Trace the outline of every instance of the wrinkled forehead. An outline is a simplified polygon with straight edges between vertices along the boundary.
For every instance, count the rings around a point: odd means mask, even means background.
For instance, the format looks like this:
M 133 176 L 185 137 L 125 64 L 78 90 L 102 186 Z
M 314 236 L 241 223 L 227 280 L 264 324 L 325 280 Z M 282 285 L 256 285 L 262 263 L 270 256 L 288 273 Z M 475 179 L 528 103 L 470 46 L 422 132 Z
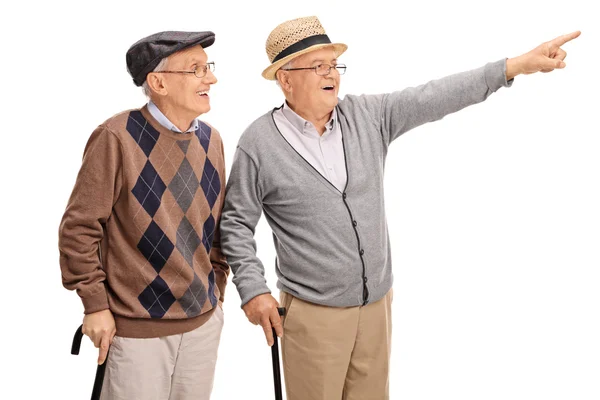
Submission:
M 330 63 L 338 58 L 335 52 L 333 47 L 327 47 L 321 49 L 315 50 L 301 55 L 293 59 L 293 63 L 296 65 L 303 64 L 312 64 L 316 62 Z

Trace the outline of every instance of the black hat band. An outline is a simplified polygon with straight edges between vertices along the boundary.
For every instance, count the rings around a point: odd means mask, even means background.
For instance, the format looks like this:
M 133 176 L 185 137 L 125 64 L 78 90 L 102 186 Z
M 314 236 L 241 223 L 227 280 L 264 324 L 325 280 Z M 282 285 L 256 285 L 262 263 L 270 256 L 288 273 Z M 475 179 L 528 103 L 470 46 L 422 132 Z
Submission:
M 278 54 L 273 60 L 272 63 L 274 63 L 283 58 L 295 53 L 303 50 L 312 46 L 319 44 L 331 44 L 329 37 L 325 34 L 321 35 L 316 35 L 305 38 L 289 46 Z

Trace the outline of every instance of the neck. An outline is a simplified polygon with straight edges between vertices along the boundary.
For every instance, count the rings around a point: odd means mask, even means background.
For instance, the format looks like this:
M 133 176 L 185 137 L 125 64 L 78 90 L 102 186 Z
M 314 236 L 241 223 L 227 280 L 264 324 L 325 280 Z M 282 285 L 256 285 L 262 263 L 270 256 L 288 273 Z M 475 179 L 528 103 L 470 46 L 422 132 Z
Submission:
M 153 101 L 159 109 L 171 123 L 175 125 L 181 132 L 186 132 L 190 127 L 193 121 L 197 116 L 186 115 L 180 112 L 177 112 L 175 107 L 170 104 L 166 102 L 161 102 L 160 99 L 153 99 Z
M 304 119 L 312 123 L 320 135 L 323 135 L 326 129 L 325 127 L 327 123 L 331 118 L 332 113 L 334 109 L 328 110 L 316 110 L 308 108 L 304 108 L 297 106 L 293 103 L 288 100 L 287 103 L 290 108 L 297 114 Z

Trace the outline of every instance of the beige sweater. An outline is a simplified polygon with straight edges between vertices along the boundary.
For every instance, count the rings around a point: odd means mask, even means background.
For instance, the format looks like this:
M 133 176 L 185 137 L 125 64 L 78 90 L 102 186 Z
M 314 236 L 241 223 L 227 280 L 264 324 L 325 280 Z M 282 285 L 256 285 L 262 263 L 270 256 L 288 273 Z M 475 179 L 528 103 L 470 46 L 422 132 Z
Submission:
M 116 319 L 117 335 L 127 337 L 158 337 L 191 331 L 207 321 L 224 294 L 229 268 L 220 248 L 219 224 L 225 191 L 225 166 L 222 140 L 217 130 L 202 122 L 197 132 L 183 133 L 171 132 L 158 123 L 145 108 L 120 113 L 106 121 L 93 132 L 85 149 L 82 165 L 60 226 L 59 235 L 60 262 L 63 284 L 67 289 L 76 290 L 81 298 L 86 314 L 110 308 Z

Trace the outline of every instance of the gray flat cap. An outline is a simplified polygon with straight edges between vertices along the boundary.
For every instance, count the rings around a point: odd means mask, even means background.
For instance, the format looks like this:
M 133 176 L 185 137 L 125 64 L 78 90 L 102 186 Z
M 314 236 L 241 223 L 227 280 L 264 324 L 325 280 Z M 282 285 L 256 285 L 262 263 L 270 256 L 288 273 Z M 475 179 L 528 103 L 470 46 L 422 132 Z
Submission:
M 176 52 L 195 45 L 201 45 L 204 49 L 213 44 L 215 40 L 215 35 L 212 31 L 193 32 L 165 31 L 151 35 L 138 41 L 130 47 L 126 54 L 126 58 L 127 68 L 136 86 L 141 86 L 144 82 L 148 73 L 153 71 L 162 59 Z

